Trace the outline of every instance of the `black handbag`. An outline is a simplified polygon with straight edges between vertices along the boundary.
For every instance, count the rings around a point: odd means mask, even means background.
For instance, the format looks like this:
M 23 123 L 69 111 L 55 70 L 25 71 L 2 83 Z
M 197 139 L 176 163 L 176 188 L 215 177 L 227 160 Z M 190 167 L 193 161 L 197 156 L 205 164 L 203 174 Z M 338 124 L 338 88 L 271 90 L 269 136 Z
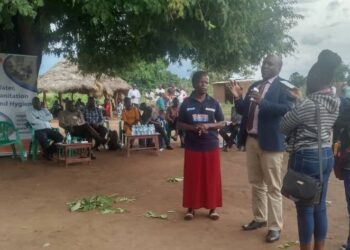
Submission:
M 300 205 L 305 206 L 309 206 L 318 205 L 320 202 L 322 192 L 323 178 L 323 164 L 321 136 L 320 111 L 319 104 L 315 101 L 316 107 L 317 133 L 318 139 L 319 165 L 320 175 L 319 179 L 314 178 L 308 175 L 293 170 L 289 168 L 288 169 L 283 181 L 281 192 L 283 196 L 294 201 Z

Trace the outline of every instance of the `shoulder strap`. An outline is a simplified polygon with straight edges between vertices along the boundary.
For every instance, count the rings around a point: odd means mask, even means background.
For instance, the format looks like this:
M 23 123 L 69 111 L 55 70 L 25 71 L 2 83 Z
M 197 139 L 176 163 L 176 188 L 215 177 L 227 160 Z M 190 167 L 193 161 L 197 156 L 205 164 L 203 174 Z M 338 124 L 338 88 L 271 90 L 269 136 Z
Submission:
M 322 150 L 321 129 L 321 124 L 320 111 L 320 107 L 318 102 L 314 101 L 316 106 L 316 115 L 317 127 L 318 143 L 319 161 L 320 179 L 321 185 L 323 182 L 323 155 Z

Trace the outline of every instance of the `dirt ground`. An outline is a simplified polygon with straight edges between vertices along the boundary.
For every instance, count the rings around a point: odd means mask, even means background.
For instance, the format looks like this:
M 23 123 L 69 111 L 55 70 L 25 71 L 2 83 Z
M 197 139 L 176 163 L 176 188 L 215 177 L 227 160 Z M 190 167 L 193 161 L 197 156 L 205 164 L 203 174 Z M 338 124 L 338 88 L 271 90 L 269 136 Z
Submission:
M 0 215 L 0 250 L 26 250 L 49 249 L 65 250 L 96 249 L 100 250 L 121 249 L 233 249 L 241 250 L 248 249 L 278 249 L 278 246 L 289 241 L 297 240 L 296 218 L 294 206 L 290 201 L 284 199 L 284 215 L 285 225 L 280 241 L 271 245 L 264 242 L 266 228 L 250 232 L 241 231 L 241 225 L 251 221 L 250 194 L 245 165 L 245 153 L 233 151 L 222 154 L 222 166 L 224 206 L 218 210 L 221 216 L 219 222 L 208 219 L 206 210 L 199 210 L 193 221 L 183 221 L 184 210 L 182 206 L 182 183 L 167 183 L 167 177 L 182 176 L 183 150 L 176 146 L 174 151 L 162 151 L 159 157 L 152 152 L 133 152 L 128 160 L 121 151 L 106 151 L 97 153 L 97 159 L 90 165 L 80 164 L 72 165 L 67 168 L 54 162 L 39 161 L 35 162 L 29 161 L 23 164 L 18 159 L 0 158 L 0 194 L 1 198 Z M 328 198 L 331 203 L 328 208 L 329 220 L 329 231 L 326 249 L 337 249 L 346 238 L 348 221 L 346 213 L 343 185 L 332 176 Z M 119 205 L 130 210 L 125 214 L 113 214 L 101 215 L 94 211 L 80 213 L 67 211 L 66 203 L 75 199 L 98 194 L 116 194 L 132 196 L 138 199 L 133 203 Z M 176 213 L 169 213 L 169 220 L 151 219 L 144 217 L 144 213 L 150 210 L 165 213 L 172 209 Z

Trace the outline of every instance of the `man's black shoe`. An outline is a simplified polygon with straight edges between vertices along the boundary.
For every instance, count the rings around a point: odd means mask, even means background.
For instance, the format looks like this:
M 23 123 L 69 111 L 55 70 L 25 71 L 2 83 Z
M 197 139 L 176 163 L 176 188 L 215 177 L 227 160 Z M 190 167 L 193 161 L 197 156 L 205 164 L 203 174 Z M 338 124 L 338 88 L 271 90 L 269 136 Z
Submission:
M 169 144 L 167 147 L 166 145 L 166 149 L 169 150 L 173 150 L 173 146 L 172 148 Z
M 278 230 L 269 230 L 266 236 L 266 242 L 271 243 L 276 241 L 279 240 L 280 236 L 280 232 L 282 231 Z
M 248 231 L 257 229 L 262 227 L 266 227 L 267 226 L 267 222 L 266 221 L 264 222 L 257 222 L 254 220 L 252 221 L 248 224 L 243 225 L 242 228 L 243 230 Z

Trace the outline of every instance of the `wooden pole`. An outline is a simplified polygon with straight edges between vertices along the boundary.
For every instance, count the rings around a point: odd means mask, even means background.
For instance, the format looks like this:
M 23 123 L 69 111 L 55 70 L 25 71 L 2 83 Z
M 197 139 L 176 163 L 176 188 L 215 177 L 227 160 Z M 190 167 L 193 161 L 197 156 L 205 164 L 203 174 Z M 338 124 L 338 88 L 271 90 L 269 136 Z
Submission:
M 62 105 L 62 93 L 58 93 L 58 97 L 60 105 Z
M 47 102 L 46 91 L 44 91 L 43 94 L 43 99 L 44 107 L 47 108 Z

